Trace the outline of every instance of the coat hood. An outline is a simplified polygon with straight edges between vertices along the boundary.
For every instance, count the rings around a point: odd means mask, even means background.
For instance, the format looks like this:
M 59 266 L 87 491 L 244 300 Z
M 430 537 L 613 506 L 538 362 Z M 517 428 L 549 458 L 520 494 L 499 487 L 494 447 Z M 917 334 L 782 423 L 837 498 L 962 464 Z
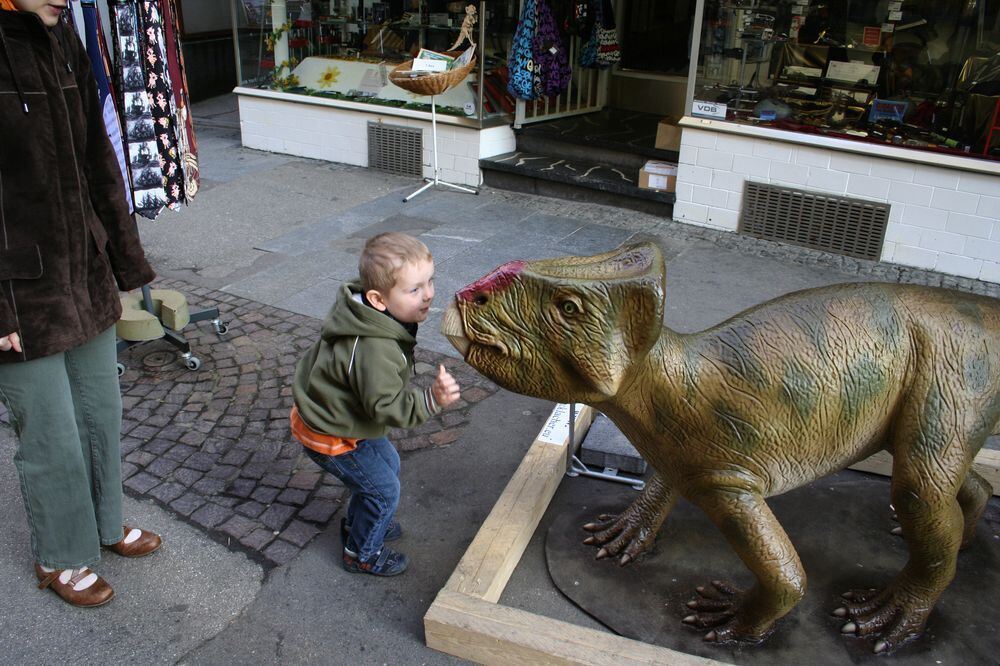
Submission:
M 321 338 L 330 343 L 341 337 L 366 337 L 390 339 L 412 347 L 416 342 L 415 334 L 408 331 L 404 325 L 389 315 L 378 310 L 365 303 L 362 297 L 362 290 L 359 282 L 352 282 L 342 286 L 337 300 L 324 321 Z

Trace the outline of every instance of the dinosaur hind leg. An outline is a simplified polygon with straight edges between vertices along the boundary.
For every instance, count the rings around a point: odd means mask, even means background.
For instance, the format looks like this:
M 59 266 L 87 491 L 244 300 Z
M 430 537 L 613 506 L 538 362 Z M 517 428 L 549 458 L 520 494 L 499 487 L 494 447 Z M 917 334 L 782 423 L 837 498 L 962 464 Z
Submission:
M 974 537 L 976 525 L 993 493 L 993 489 L 989 482 L 974 470 L 970 469 L 958 493 L 958 500 L 963 514 L 964 526 L 961 548 L 965 548 L 969 545 Z

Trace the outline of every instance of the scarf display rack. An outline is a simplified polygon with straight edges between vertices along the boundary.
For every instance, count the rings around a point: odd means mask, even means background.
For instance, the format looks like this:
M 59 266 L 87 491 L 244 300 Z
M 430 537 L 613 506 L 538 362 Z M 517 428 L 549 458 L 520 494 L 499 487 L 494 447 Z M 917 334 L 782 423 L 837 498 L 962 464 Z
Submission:
M 83 0 L 71 4 L 64 18 L 75 28 L 87 50 L 98 86 L 107 131 L 121 168 L 129 209 L 136 215 L 153 220 L 166 208 L 176 210 L 191 202 L 199 188 L 200 174 L 183 57 L 180 45 L 177 0 Z M 147 284 L 138 292 L 122 296 L 123 313 L 116 327 L 119 352 L 141 343 L 162 339 L 178 350 L 183 364 L 190 370 L 198 370 L 202 363 L 180 331 L 191 322 L 210 321 L 220 336 L 228 332 L 228 325 L 222 321 L 218 308 L 189 311 L 186 297 L 178 291 L 153 289 Z M 125 364 L 118 362 L 118 375 L 125 373 Z M 111 49 L 106 33 L 110 27 Z

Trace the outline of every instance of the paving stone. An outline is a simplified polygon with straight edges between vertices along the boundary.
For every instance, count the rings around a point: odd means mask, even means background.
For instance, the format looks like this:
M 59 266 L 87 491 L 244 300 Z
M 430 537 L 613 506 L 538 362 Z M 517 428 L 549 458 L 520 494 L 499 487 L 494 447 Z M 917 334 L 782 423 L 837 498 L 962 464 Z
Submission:
M 218 459 L 218 455 L 216 454 L 201 452 L 197 452 L 185 460 L 185 466 L 204 472 L 206 472 L 214 467 Z
M 298 514 L 298 518 L 321 524 L 327 523 L 340 507 L 340 503 L 332 500 L 324 499 L 314 499 L 301 509 Z
M 224 533 L 238 540 L 244 537 L 254 530 L 260 528 L 260 523 L 239 515 L 234 515 L 217 528 L 220 532 Z
M 203 472 L 184 467 L 179 468 L 174 470 L 171 476 L 172 479 L 186 486 L 190 486 L 204 476 Z
M 250 453 L 243 450 L 234 448 L 226 453 L 220 460 L 220 463 L 227 465 L 231 465 L 242 466 L 250 457 Z
M 304 490 L 311 490 L 318 484 L 322 476 L 322 472 L 317 469 L 311 469 L 307 470 L 302 470 L 295 472 L 287 484 L 288 488 L 294 488 Z
M 159 433 L 159 429 L 151 426 L 142 425 L 132 429 L 129 433 L 129 435 L 143 440 L 147 440 L 153 438 Z M 135 412 L 130 412 L 130 415 L 135 416 Z M 143 422 L 146 417 L 142 417 Z
M 217 479 L 211 479 L 203 478 L 191 486 L 192 489 L 206 496 L 215 495 L 224 491 L 227 482 L 225 480 Z
M 150 496 L 165 504 L 168 504 L 182 495 L 187 491 L 186 487 L 178 483 L 167 481 L 152 489 L 146 493 Z
M 259 528 L 254 530 L 249 534 L 240 539 L 240 543 L 254 551 L 261 552 L 270 543 L 276 538 L 273 531 L 266 528 Z
M 157 459 L 155 455 L 142 451 L 136 451 L 126 456 L 126 460 L 135 464 L 143 467 Z
M 296 520 L 293 520 L 280 535 L 281 538 L 293 544 L 299 548 L 305 547 L 319 531 L 316 527 Z
M 123 462 L 121 465 L 121 473 L 122 479 L 126 479 L 130 476 L 138 471 L 140 469 L 135 465 L 128 462 Z
M 259 486 L 251 495 L 251 498 L 265 504 L 270 504 L 276 498 L 280 491 L 279 489 L 270 487 Z
M 206 503 L 204 499 L 201 495 L 194 493 L 188 493 L 176 499 L 170 503 L 169 507 L 184 516 L 188 516 L 197 509 Z
M 216 466 L 206 474 L 206 478 L 221 479 L 228 481 L 239 475 L 240 469 L 239 467 L 231 465 L 220 465 L 222 464 Z
M 288 563 L 298 555 L 300 549 L 295 545 L 279 539 L 271 543 L 263 552 L 264 556 L 279 565 L 283 565 Z
M 279 504 L 273 504 L 263 512 L 259 518 L 263 524 L 273 530 L 280 530 L 295 513 L 295 508 Z
M 210 503 L 206 503 L 190 515 L 191 520 L 200 525 L 207 528 L 211 528 L 216 526 L 228 517 L 230 513 L 226 508 Z
M 162 478 L 169 476 L 180 464 L 179 462 L 162 457 L 155 460 L 146 466 L 146 471 L 153 475 Z
M 166 458 L 180 462 L 185 460 L 198 450 L 194 447 L 183 444 L 177 444 L 173 446 L 162 455 Z
M 123 485 L 139 493 L 145 493 L 160 483 L 160 479 L 144 472 L 140 472 L 131 476 L 123 482 Z
M 175 445 L 175 442 L 166 439 L 156 438 L 145 443 L 141 448 L 145 451 L 158 456 L 163 454 Z
M 266 507 L 265 505 L 255 501 L 248 501 L 235 507 L 234 510 L 238 513 L 245 516 L 253 518 L 259 516 L 264 511 Z
M 308 497 L 308 492 L 302 490 L 290 488 L 286 488 L 277 496 L 277 501 L 287 504 L 299 506 L 305 503 Z
M 228 494 L 243 498 L 249 497 L 256 487 L 256 483 L 253 479 L 237 478 L 231 482 L 226 491 Z
M 270 474 L 266 474 L 261 480 L 261 484 L 278 488 L 283 488 L 286 486 L 288 479 L 288 474 L 272 473 Z

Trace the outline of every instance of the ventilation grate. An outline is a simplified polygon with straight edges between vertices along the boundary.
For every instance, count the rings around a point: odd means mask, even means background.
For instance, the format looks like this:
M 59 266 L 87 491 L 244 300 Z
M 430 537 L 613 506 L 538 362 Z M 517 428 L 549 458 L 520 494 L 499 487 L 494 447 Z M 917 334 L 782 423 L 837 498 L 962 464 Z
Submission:
M 419 177 L 423 176 L 422 155 L 422 129 L 385 124 L 380 122 L 368 121 L 368 149 L 369 167 L 395 174 Z
M 747 182 L 743 202 L 740 231 L 748 235 L 763 239 L 779 241 L 863 259 L 880 260 L 889 212 L 888 204 L 838 196 L 813 193 L 787 187 Z

